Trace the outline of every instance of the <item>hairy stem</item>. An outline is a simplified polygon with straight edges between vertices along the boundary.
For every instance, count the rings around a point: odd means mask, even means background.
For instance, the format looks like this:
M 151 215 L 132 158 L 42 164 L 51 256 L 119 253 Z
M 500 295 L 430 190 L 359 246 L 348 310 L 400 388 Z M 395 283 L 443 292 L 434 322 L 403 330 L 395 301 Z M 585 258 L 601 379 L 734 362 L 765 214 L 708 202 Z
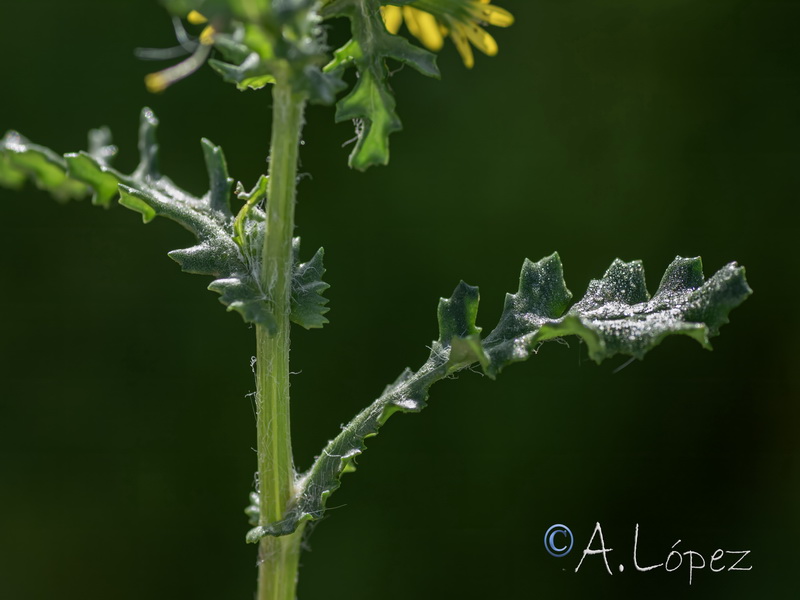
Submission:
M 257 410 L 258 490 L 260 498 L 260 526 L 281 520 L 294 491 L 295 473 L 291 449 L 289 375 L 290 327 L 289 319 L 293 262 L 292 242 L 298 149 L 303 118 L 304 98 L 292 92 L 290 84 L 279 81 L 273 89 L 273 114 L 268 193 L 266 234 L 262 257 L 262 283 L 268 291 L 270 310 L 276 316 L 277 328 L 275 335 L 270 335 L 264 327 L 257 326 Z M 295 600 L 301 530 L 289 536 L 268 537 L 261 540 L 259 548 L 259 567 L 258 600 Z

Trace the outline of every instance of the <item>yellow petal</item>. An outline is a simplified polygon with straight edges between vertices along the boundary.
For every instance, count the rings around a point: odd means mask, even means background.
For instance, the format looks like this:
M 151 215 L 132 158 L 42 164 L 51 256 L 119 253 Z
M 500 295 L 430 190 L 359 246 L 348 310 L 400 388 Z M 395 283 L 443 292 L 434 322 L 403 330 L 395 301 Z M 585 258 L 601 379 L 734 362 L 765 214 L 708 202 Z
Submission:
M 467 39 L 466 35 L 463 31 L 463 25 L 454 22 L 450 35 L 455 45 L 457 50 L 461 56 L 464 64 L 467 68 L 472 68 L 474 65 L 474 58 L 472 50 Z
M 419 38 L 420 36 L 421 29 L 417 19 L 417 10 L 408 6 L 404 6 L 402 9 L 402 16 L 408 30 L 413 36 Z
M 403 20 L 401 8 L 396 6 L 382 6 L 380 10 L 387 30 L 390 33 L 395 34 L 398 32 Z
M 508 27 L 514 23 L 514 16 L 508 11 L 500 7 L 488 4 L 489 0 L 480 0 L 486 6 L 475 6 L 473 9 L 473 15 L 478 19 L 493 26 Z
M 497 44 L 493 37 L 479 26 L 475 24 L 463 25 L 462 29 L 470 41 L 480 50 L 488 56 L 493 56 L 497 54 L 498 48 Z
M 409 7 L 408 10 L 413 16 L 406 21 L 410 31 L 416 37 L 430 50 L 437 51 L 441 49 L 444 42 L 443 37 L 439 29 L 439 25 L 435 17 L 431 14 L 425 11 L 414 9 Z M 416 31 L 412 31 L 412 25 Z

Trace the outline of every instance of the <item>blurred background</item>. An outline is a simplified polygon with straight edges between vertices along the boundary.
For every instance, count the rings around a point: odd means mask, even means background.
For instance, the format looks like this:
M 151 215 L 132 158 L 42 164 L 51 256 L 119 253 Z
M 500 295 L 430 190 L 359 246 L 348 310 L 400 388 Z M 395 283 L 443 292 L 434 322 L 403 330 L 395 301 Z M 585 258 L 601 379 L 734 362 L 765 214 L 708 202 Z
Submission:
M 472 372 L 436 385 L 424 413 L 393 417 L 328 504 L 333 509 L 312 529 L 302 561 L 299 596 L 303 599 L 588 597 L 795 598 L 800 495 L 797 276 L 800 108 L 800 3 L 787 0 L 667 1 L 505 0 L 517 23 L 508 30 L 493 29 L 501 53 L 467 71 L 450 43 L 440 55 L 441 82 L 401 69 L 392 80 L 405 130 L 392 136 L 392 164 L 361 174 L 345 167 L 352 124 L 334 124 L 331 107 L 311 107 L 304 132 L 297 221 L 306 258 L 324 244 L 332 321 L 323 331 L 296 330 L 293 341 L 293 433 L 298 468 L 305 468 L 328 439 L 406 366 L 419 367 L 436 333 L 436 303 L 462 279 L 481 288 L 480 326 L 492 330 L 507 291 L 515 291 L 521 261 L 560 251 L 569 287 L 577 297 L 615 258 L 643 260 L 652 292 L 673 256 L 703 256 L 707 277 L 733 259 L 745 265 L 754 294 L 732 317 L 709 353 L 688 338 L 669 339 L 645 358 L 618 371 L 624 356 L 596 366 L 578 341 L 545 345 L 534 359 L 507 369 L 495 383 Z M 61 206 L 31 186 L 19 194 L 0 189 L 0 265 L 4 282 L 0 320 L 0 599 L 251 599 L 255 585 L 255 547 L 244 544 L 245 506 L 255 467 L 251 329 L 222 308 L 203 277 L 184 275 L 165 253 L 192 243 L 189 234 L 165 219 L 143 226 L 139 216 L 120 207 L 105 211 L 84 202 Z M 62 153 L 84 148 L 87 128 L 108 124 L 120 149 L 117 166 L 126 172 L 135 166 L 138 111 L 147 104 L 159 115 L 163 171 L 195 194 L 207 189 L 199 141 L 204 135 L 224 147 L 232 176 L 249 187 L 266 168 L 270 99 L 266 92 L 239 93 L 207 68 L 158 96 L 144 91 L 143 76 L 163 66 L 134 59 L 133 48 L 175 45 L 170 19 L 155 0 L 2 3 L 0 130 L 11 128 Z M 675 572 L 634 570 L 633 541 L 639 524 L 639 566 L 662 564 L 672 550 L 700 552 L 708 562 L 716 549 L 752 552 L 739 564 L 750 572 L 695 570 L 689 586 L 688 554 Z M 564 558 L 545 552 L 543 534 L 554 523 L 570 527 L 575 548 Z M 613 574 L 592 554 L 574 571 L 599 521 Z M 342 23 L 332 24 L 331 44 L 343 41 Z M 726 554 L 715 569 L 739 558 Z

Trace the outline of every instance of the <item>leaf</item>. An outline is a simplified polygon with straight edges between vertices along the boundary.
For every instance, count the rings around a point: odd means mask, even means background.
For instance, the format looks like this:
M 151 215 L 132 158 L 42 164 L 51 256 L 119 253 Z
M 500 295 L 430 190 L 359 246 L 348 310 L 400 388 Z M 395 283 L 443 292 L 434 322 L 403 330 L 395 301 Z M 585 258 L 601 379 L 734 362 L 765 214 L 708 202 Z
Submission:
M 627 263 L 616 259 L 602 279 L 591 281 L 586 295 L 562 317 L 556 318 L 557 305 L 568 298 L 557 254 L 523 268 L 519 292 L 515 296 L 514 306 L 509 305 L 509 296 L 499 325 L 486 339 L 483 346 L 489 359 L 487 374 L 493 376 L 507 364 L 528 358 L 538 342 L 570 334 L 579 335 L 587 345 L 590 358 L 598 363 L 617 354 L 625 354 L 640 359 L 667 336 L 677 334 L 688 335 L 710 349 L 708 338 L 718 333 L 719 326 L 727 322 L 727 314 L 751 293 L 744 276 L 744 269 L 731 262 L 704 284 L 700 258 L 676 258 L 667 269 L 656 293 L 651 299 L 646 289 L 642 264 L 638 261 Z M 531 277 L 538 280 L 542 291 L 536 292 L 529 284 Z
M 69 177 L 67 173 L 67 166 L 64 158 L 47 148 L 32 143 L 16 131 L 8 131 L 0 142 L 2 157 L 0 161 L 0 184 L 16 189 L 20 188 L 27 179 L 33 181 L 37 187 L 49 192 L 56 200 L 65 201 L 84 198 L 88 192 L 86 185 Z
M 751 293 L 742 268 L 731 262 L 704 283 L 700 258 L 676 258 L 667 269 L 656 294 L 651 298 L 647 292 L 641 263 L 616 260 L 601 279 L 592 281 L 585 296 L 567 311 L 571 295 L 564 282 L 561 261 L 556 253 L 537 262 L 524 261 L 518 292 L 508 295 L 497 327 L 482 340 L 477 325 L 478 289 L 461 282 L 449 299 L 441 299 L 438 308 L 439 338 L 433 342 L 428 359 L 417 372 L 406 369 L 394 383 L 388 386 L 380 397 L 358 415 L 327 445 L 308 471 L 297 478 L 295 495 L 283 519 L 272 524 L 251 529 L 247 536 L 248 542 L 256 542 L 265 535 L 289 535 L 304 521 L 319 519 L 324 512 L 327 499 L 341 484 L 341 475 L 355 470 L 355 460 L 366 449 L 365 440 L 374 435 L 392 414 L 399 412 L 419 412 L 427 405 L 429 386 L 455 372 L 477 363 L 492 377 L 509 364 L 529 358 L 542 341 L 565 335 L 576 334 L 586 342 L 592 359 L 598 362 L 617 354 L 626 354 L 639 358 L 671 334 L 689 335 L 709 349 L 708 338 L 717 334 L 721 325 L 728 322 L 727 315 Z M 252 504 L 247 511 L 252 516 L 259 509 Z
M 362 170 L 374 165 L 386 165 L 389 159 L 389 135 L 401 129 L 402 124 L 395 110 L 396 103 L 388 81 L 390 73 L 385 60 L 393 59 L 408 65 L 427 76 L 439 77 L 435 55 L 408 42 L 405 38 L 388 33 L 383 23 L 380 11 L 381 2 L 377 0 L 338 0 L 327 6 L 323 12 L 325 18 L 344 16 L 350 19 L 353 38 L 334 53 L 334 59 L 324 70 L 335 73 L 354 64 L 360 76 L 351 92 L 337 103 L 336 122 L 354 120 L 356 124 L 357 142 L 349 158 L 349 166 Z
M 293 238 L 293 247 L 295 258 L 295 264 L 292 285 L 292 302 L 290 320 L 307 329 L 320 328 L 329 321 L 323 315 L 330 310 L 326 305 L 329 301 L 321 295 L 331 286 L 322 280 L 325 270 L 323 263 L 324 248 L 320 248 L 308 262 L 298 264 L 300 237 Z
M 203 11 L 212 21 L 224 22 L 230 31 L 218 31 L 214 37 L 214 46 L 225 60 L 209 59 L 210 66 L 222 76 L 224 81 L 235 84 L 239 90 L 260 89 L 280 78 L 290 83 L 294 93 L 301 94 L 313 103 L 332 104 L 336 96 L 345 86 L 338 73 L 325 73 L 321 70 L 326 60 L 325 33 L 319 25 L 318 4 L 315 0 L 288 0 L 277 5 L 265 4 L 259 7 L 252 5 L 232 6 L 233 10 L 212 8 L 210 13 Z
M 231 213 L 230 200 L 233 186 L 221 148 L 204 139 L 202 145 L 209 181 L 209 191 L 199 198 L 181 189 L 159 172 L 156 133 L 158 121 L 150 109 L 145 108 L 141 114 L 139 137 L 140 163 L 131 175 L 121 174 L 107 162 L 116 153 L 107 130 L 94 130 L 90 135 L 90 151 L 67 154 L 63 158 L 46 148 L 33 144 L 14 131 L 6 134 L 0 147 L 0 183 L 17 188 L 28 178 L 61 200 L 81 197 L 93 192 L 93 203 L 108 207 L 117 195 L 120 204 L 141 214 L 145 224 L 159 215 L 175 221 L 195 235 L 197 243 L 193 246 L 168 253 L 186 272 L 214 276 L 208 289 L 220 294 L 220 300 L 230 310 L 237 311 L 246 322 L 262 325 L 272 334 L 276 329 L 276 320 L 270 309 L 269 299 L 260 282 L 261 260 L 265 226 L 264 211 L 256 205 L 266 199 L 266 177 L 262 177 L 249 195 L 239 189 L 239 197 L 246 201 L 238 215 Z M 321 249 L 309 262 L 295 265 L 291 319 L 307 328 L 320 327 L 328 321 L 322 316 L 327 311 L 326 300 L 320 294 L 329 286 L 320 279 L 324 272 Z
M 242 91 L 249 89 L 261 89 L 267 85 L 275 82 L 275 77 L 271 74 L 270 70 L 256 53 L 251 53 L 239 64 L 233 64 L 214 59 L 208 61 L 210 66 L 222 76 L 224 81 L 236 84 L 237 88 Z

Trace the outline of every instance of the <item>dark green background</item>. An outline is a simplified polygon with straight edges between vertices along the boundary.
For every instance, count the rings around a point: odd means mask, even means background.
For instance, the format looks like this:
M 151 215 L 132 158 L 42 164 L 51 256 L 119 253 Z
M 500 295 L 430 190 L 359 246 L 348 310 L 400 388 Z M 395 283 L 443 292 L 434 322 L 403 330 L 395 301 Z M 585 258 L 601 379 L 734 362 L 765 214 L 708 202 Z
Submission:
M 506 292 L 515 290 L 521 260 L 560 251 L 568 284 L 576 296 L 616 258 L 644 260 L 652 290 L 674 255 L 703 256 L 708 275 L 732 259 L 745 265 L 755 294 L 736 311 L 710 354 L 689 339 L 670 339 L 645 359 L 615 373 L 623 358 L 596 367 L 580 343 L 545 345 L 537 358 L 508 369 L 496 383 L 471 373 L 433 387 L 429 410 L 392 419 L 329 503 L 333 508 L 309 537 L 298 588 L 301 599 L 510 598 L 607 596 L 640 597 L 790 598 L 796 593 L 799 484 L 797 261 L 800 111 L 800 2 L 743 0 L 507 0 L 518 23 L 496 34 L 502 52 L 465 71 L 450 44 L 440 56 L 441 83 L 403 69 L 392 81 L 405 131 L 392 137 L 392 165 L 360 174 L 345 167 L 351 124 L 332 125 L 332 109 L 316 106 L 308 112 L 297 217 L 306 255 L 325 245 L 331 310 L 325 331 L 296 331 L 293 346 L 293 430 L 297 464 L 305 468 L 323 443 L 405 367 L 420 365 L 436 332 L 435 303 L 462 279 L 481 286 L 483 304 L 478 323 L 491 330 Z M 244 544 L 244 507 L 255 467 L 250 361 L 254 337 L 237 315 L 225 313 L 203 278 L 183 275 L 165 252 L 191 243 L 189 235 L 165 220 L 143 227 L 138 216 L 121 208 L 105 211 L 83 203 L 60 206 L 30 186 L 22 193 L 0 191 L 2 299 L 0 326 L 0 599 L 251 599 L 256 549 Z M 156 2 L 6 2 L 0 5 L 2 73 L 0 124 L 62 152 L 84 148 L 86 129 L 106 123 L 114 130 L 123 170 L 134 167 L 138 110 L 147 103 L 160 115 L 163 171 L 193 192 L 205 190 L 199 139 L 205 135 L 225 148 L 232 175 L 250 186 L 264 169 L 269 129 L 269 94 L 237 92 L 206 69 L 157 97 L 143 90 L 142 76 L 157 67 L 132 58 L 133 47 L 172 45 L 170 21 Z M 674 573 L 635 573 L 631 558 L 635 524 L 640 523 L 642 563 L 662 563 L 676 540 L 680 551 L 750 550 L 751 572 L 696 572 L 690 588 L 686 564 Z M 574 570 L 596 522 L 602 525 L 613 566 L 627 566 L 609 577 L 597 555 Z M 551 558 L 541 538 L 553 522 L 571 526 L 576 548 L 564 559 Z

